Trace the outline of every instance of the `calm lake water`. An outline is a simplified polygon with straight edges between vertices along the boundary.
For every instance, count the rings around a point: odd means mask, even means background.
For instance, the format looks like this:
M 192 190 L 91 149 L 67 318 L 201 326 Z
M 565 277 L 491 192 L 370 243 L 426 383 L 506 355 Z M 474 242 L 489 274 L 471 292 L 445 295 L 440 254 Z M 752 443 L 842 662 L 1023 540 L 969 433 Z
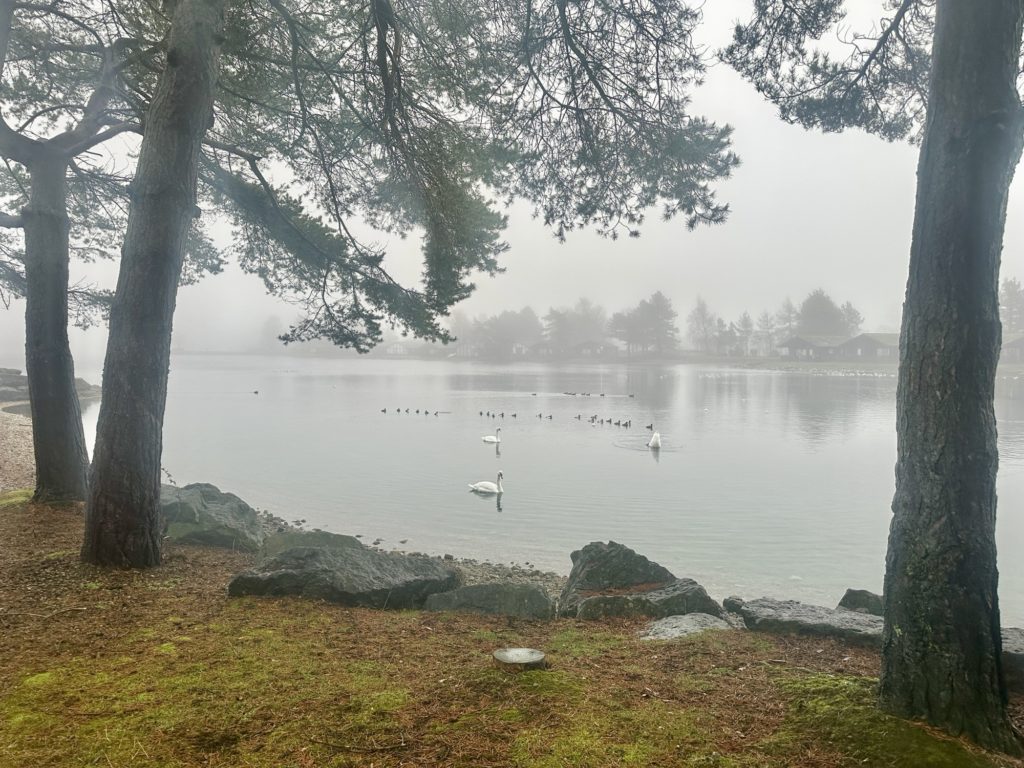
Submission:
M 658 367 L 501 365 L 356 359 L 334 360 L 257 357 L 178 356 L 173 358 L 166 418 L 164 465 L 178 484 L 207 481 L 290 520 L 303 518 L 313 527 L 383 539 L 382 546 L 532 565 L 565 573 L 571 567 L 569 552 L 593 540 L 614 539 L 705 585 L 715 598 L 773 596 L 834 605 L 848 586 L 881 591 L 895 464 L 895 371 L 862 375 L 831 375 L 683 365 Z M 1024 380 L 1001 379 L 997 403 L 1001 451 L 999 533 L 1003 624 L 1024 626 L 1024 514 Z M 500 501 L 469 494 L 466 484 L 494 478 L 501 469 L 505 491 Z M 663 448 L 656 456 L 645 447 L 650 422 L 661 432 Z M 632 429 L 589 424 L 588 416 L 633 422 Z M 85 411 L 87 439 L 94 440 L 97 405 Z M 502 426 L 500 452 L 480 440 Z M 480 411 L 505 412 L 505 419 L 480 416 Z

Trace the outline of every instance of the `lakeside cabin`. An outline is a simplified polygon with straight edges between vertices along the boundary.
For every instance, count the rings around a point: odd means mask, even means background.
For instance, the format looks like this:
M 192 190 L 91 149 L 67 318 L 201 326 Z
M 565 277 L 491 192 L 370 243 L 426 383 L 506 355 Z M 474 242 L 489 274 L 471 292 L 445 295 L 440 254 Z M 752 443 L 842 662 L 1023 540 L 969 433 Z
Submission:
M 843 342 L 847 341 L 847 337 L 829 336 L 799 335 L 788 338 L 776 346 L 781 357 L 802 360 L 828 360 L 837 359 L 837 349 Z
M 1024 334 L 1008 334 L 1003 340 L 1000 358 L 1001 362 L 1017 363 L 1024 362 Z
M 898 360 L 899 350 L 899 333 L 863 333 L 838 345 L 836 349 L 837 358 L 850 360 L 855 359 L 870 359 L 886 361 Z

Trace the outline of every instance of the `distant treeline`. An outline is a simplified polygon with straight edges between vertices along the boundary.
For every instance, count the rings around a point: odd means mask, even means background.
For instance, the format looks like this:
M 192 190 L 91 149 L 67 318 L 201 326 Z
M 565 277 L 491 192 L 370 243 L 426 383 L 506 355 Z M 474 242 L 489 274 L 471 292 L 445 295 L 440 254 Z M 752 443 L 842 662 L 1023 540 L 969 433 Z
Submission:
M 755 321 L 747 310 L 731 321 L 718 315 L 700 295 L 684 319 L 685 333 L 681 332 L 678 314 L 671 299 L 659 291 L 635 305 L 609 315 L 605 308 L 584 297 L 570 307 L 550 308 L 542 317 L 531 307 L 472 318 L 463 312 L 453 312 L 447 324 L 454 339 L 449 344 L 427 343 L 409 336 L 391 335 L 371 352 L 371 356 L 451 358 L 477 358 L 499 361 L 517 359 L 541 359 L 558 360 L 603 357 L 667 359 L 695 352 L 707 355 L 734 357 L 762 357 L 776 355 L 778 345 L 793 337 L 851 337 L 861 332 L 864 317 L 850 301 L 839 304 L 821 288 L 811 291 L 798 306 L 788 297 L 774 310 L 762 310 Z M 282 347 L 278 337 L 284 321 L 277 317 L 266 321 L 259 352 L 317 356 L 355 355 L 351 350 L 340 350 L 324 339 Z M 1000 303 L 1005 341 L 1024 333 L 1024 288 L 1017 278 L 1005 278 L 1001 284 Z
M 476 358 L 493 360 L 532 359 L 560 360 L 608 357 L 649 358 L 663 359 L 681 356 L 686 351 L 734 357 L 773 355 L 777 344 L 794 335 L 827 336 L 853 336 L 859 332 L 864 319 L 850 301 L 839 306 L 822 288 L 811 292 L 798 307 L 787 297 L 777 311 L 761 311 L 756 324 L 746 311 L 733 321 L 717 315 L 700 296 L 685 319 L 685 334 L 680 332 L 679 317 L 671 299 L 659 291 L 635 305 L 612 314 L 588 298 L 581 298 L 571 307 L 551 308 L 542 316 L 531 307 L 472 318 L 461 312 L 453 312 L 448 325 L 454 340 L 446 345 L 424 343 L 410 338 L 394 337 L 376 348 L 374 355 Z

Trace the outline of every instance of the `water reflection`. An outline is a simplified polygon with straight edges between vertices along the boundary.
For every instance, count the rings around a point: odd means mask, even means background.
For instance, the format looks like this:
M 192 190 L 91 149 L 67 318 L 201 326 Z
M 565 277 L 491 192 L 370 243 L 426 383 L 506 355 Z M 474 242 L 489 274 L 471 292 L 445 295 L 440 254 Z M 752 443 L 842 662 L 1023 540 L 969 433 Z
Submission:
M 717 427 L 723 417 L 746 426 L 788 431 L 795 428 L 801 440 L 811 447 L 819 447 L 837 438 L 849 438 L 862 429 L 866 421 L 891 419 L 895 401 L 896 381 L 890 377 L 863 376 L 855 374 L 790 374 L 766 371 L 713 371 L 698 373 L 689 400 L 695 412 L 694 427 L 701 432 Z
M 1005 377 L 997 380 L 995 406 L 998 429 L 1000 454 L 1002 460 L 1024 460 L 1024 379 Z

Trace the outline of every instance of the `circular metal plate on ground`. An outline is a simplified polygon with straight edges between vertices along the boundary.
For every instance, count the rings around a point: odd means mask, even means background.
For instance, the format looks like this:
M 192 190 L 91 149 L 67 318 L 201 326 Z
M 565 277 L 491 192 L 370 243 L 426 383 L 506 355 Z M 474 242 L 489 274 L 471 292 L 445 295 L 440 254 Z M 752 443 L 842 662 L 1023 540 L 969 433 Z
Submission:
M 494 651 L 493 656 L 498 665 L 519 669 L 537 669 L 546 667 L 545 654 L 539 650 L 527 648 L 504 648 Z

